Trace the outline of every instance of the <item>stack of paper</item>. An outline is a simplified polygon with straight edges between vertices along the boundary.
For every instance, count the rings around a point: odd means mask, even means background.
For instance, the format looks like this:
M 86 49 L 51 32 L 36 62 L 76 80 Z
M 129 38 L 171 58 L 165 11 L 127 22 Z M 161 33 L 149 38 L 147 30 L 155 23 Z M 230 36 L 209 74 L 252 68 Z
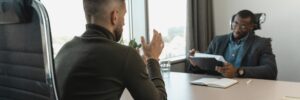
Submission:
M 219 61 L 223 62 L 227 62 L 226 61 L 223 56 L 219 55 L 215 55 L 202 53 L 194 53 L 196 54 L 192 57 L 197 58 L 214 58 Z
M 226 61 L 225 60 L 223 56 L 219 55 L 206 54 L 202 53 L 196 53 L 195 55 L 190 57 L 192 61 L 196 64 L 196 66 L 204 70 L 212 70 L 214 71 L 216 66 L 223 66 Z

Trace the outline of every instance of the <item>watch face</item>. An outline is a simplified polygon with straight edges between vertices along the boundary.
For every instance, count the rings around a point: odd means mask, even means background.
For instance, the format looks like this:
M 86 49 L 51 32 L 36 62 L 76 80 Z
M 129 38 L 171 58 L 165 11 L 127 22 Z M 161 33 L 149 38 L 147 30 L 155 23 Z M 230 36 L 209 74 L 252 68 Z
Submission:
M 244 70 L 243 69 L 239 69 L 239 74 L 242 75 L 244 74 Z

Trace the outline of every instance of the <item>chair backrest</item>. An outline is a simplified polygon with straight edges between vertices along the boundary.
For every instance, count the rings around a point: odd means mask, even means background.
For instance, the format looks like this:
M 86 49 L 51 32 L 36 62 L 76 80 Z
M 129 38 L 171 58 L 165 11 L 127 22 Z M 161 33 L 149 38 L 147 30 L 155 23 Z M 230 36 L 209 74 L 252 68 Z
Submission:
M 0 3 L 0 100 L 56 100 L 55 84 L 53 78 L 54 77 L 53 70 L 53 65 L 50 28 L 48 20 L 48 16 L 46 11 L 42 4 L 37 0 L 1 0 Z

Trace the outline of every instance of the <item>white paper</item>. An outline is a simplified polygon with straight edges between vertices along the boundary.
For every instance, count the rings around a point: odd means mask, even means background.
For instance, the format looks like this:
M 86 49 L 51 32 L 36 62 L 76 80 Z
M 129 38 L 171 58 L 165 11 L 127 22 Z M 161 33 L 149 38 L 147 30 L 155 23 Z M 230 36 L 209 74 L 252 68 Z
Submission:
M 216 55 L 201 53 L 195 53 L 194 57 L 208 58 L 214 58 L 219 61 L 224 62 L 224 63 L 227 62 L 224 58 L 224 57 L 220 55 Z

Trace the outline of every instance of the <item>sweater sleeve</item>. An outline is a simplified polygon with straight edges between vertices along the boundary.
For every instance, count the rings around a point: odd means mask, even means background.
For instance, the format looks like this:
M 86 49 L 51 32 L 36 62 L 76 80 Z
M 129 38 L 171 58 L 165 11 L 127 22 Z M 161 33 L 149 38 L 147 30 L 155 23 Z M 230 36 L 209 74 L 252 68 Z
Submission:
M 140 55 L 133 49 L 129 49 L 128 54 L 126 58 L 127 60 L 124 71 L 124 80 L 126 87 L 129 91 L 133 98 L 137 100 L 165 100 L 167 99 L 167 95 L 165 89 L 165 85 L 160 72 L 160 67 L 158 61 L 151 59 L 150 58 L 147 62 L 147 66 L 145 65 Z M 149 74 L 147 73 L 146 68 L 147 67 L 148 69 Z

